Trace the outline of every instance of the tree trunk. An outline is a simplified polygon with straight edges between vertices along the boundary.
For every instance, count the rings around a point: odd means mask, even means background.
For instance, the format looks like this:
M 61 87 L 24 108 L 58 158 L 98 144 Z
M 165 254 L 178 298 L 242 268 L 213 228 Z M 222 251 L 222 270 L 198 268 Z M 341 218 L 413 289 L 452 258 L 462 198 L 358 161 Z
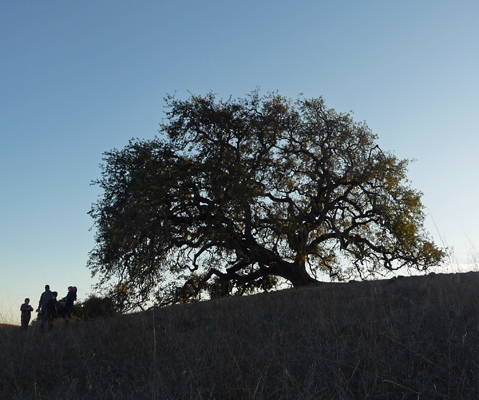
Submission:
M 286 261 L 283 261 L 278 264 L 275 269 L 277 269 L 276 274 L 290 281 L 294 287 L 298 287 L 318 284 L 321 283 L 309 275 L 304 266 L 295 263 L 291 263 Z

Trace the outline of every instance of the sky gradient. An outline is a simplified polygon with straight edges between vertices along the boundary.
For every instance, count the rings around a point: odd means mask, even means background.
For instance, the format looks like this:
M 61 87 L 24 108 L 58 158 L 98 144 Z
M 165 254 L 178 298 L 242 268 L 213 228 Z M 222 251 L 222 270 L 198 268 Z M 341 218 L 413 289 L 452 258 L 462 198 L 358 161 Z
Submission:
M 327 106 L 342 112 L 353 111 L 354 120 L 365 121 L 378 136 L 381 149 L 393 151 L 399 158 L 414 159 L 408 174 L 412 187 L 423 192 L 427 228 L 438 244 L 454 248 L 453 264 L 474 263 L 479 256 L 478 160 L 479 128 L 479 2 L 475 1 L 253 1 L 52 1 L 0 2 L 0 164 L 0 322 L 19 323 L 19 308 L 25 297 L 30 297 L 35 308 L 46 283 L 64 297 L 70 284 L 78 287 L 80 300 L 88 295 L 94 282 L 86 265 L 89 252 L 94 246 L 93 220 L 87 214 L 100 191 L 89 183 L 99 177 L 103 151 L 124 147 L 132 137 L 153 138 L 163 117 L 164 96 L 175 93 L 179 99 L 212 91 L 220 97 L 241 97 L 260 86 L 262 94 L 273 90 L 293 99 L 301 92 L 307 97 L 324 97 Z

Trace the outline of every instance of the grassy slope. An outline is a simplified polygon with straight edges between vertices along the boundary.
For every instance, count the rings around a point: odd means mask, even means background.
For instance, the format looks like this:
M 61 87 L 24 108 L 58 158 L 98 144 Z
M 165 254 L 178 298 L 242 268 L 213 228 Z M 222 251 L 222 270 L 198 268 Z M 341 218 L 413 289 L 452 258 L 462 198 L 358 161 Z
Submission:
M 0 323 L 0 329 L 2 328 L 6 328 L 19 327 L 19 325 L 9 324 L 4 324 Z
M 3 329 L 0 334 L 0 399 L 324 399 L 479 399 L 479 332 L 478 301 L 479 273 L 468 273 L 407 278 L 382 281 L 329 285 L 270 293 L 243 298 L 230 298 L 183 306 L 177 306 L 104 320 L 71 324 L 67 330 L 58 322 L 51 334 L 42 334 L 34 326 L 25 334 L 16 329 Z

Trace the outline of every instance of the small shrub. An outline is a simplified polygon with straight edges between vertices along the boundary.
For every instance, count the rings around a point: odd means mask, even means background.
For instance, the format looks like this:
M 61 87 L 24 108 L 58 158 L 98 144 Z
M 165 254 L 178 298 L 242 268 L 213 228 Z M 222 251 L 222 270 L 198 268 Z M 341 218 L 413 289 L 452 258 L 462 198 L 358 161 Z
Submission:
M 90 320 L 101 318 L 111 317 L 117 314 L 116 308 L 114 303 L 112 299 L 108 297 L 100 297 L 92 295 L 81 303 L 75 306 L 75 314 L 79 319 Z

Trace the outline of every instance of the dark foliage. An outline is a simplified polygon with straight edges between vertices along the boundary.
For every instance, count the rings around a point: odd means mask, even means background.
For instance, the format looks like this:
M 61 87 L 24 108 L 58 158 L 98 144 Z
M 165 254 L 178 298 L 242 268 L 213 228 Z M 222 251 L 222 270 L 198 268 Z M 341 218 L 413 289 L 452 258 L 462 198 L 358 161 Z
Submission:
M 365 123 L 355 123 L 349 114 L 342 114 L 326 107 L 322 98 L 289 100 L 275 93 L 261 97 L 257 91 L 243 99 L 218 101 L 214 95 L 194 96 L 185 101 L 167 98 L 166 121 L 160 125 L 162 137 L 151 140 L 133 140 L 123 149 L 106 152 L 101 179 L 96 182 L 104 193 L 90 211 L 97 229 L 96 246 L 90 254 L 89 268 L 100 277 L 100 286 L 108 287 L 118 303 L 133 307 L 149 300 L 162 304 L 198 297 L 216 281 L 221 293 L 238 294 L 271 289 L 279 280 L 297 286 L 312 284 L 321 272 L 333 280 L 343 280 L 355 275 L 364 278 L 405 267 L 423 270 L 440 262 L 445 253 L 434 245 L 423 228 L 424 215 L 420 192 L 411 189 L 406 178 L 408 162 L 380 149 L 373 134 Z
M 94 319 L 101 318 L 111 317 L 117 314 L 117 310 L 116 306 L 114 302 L 111 298 L 107 297 L 103 297 L 92 295 L 84 301 L 76 305 L 74 310 L 74 314 L 77 318 L 85 320 L 90 320 Z

